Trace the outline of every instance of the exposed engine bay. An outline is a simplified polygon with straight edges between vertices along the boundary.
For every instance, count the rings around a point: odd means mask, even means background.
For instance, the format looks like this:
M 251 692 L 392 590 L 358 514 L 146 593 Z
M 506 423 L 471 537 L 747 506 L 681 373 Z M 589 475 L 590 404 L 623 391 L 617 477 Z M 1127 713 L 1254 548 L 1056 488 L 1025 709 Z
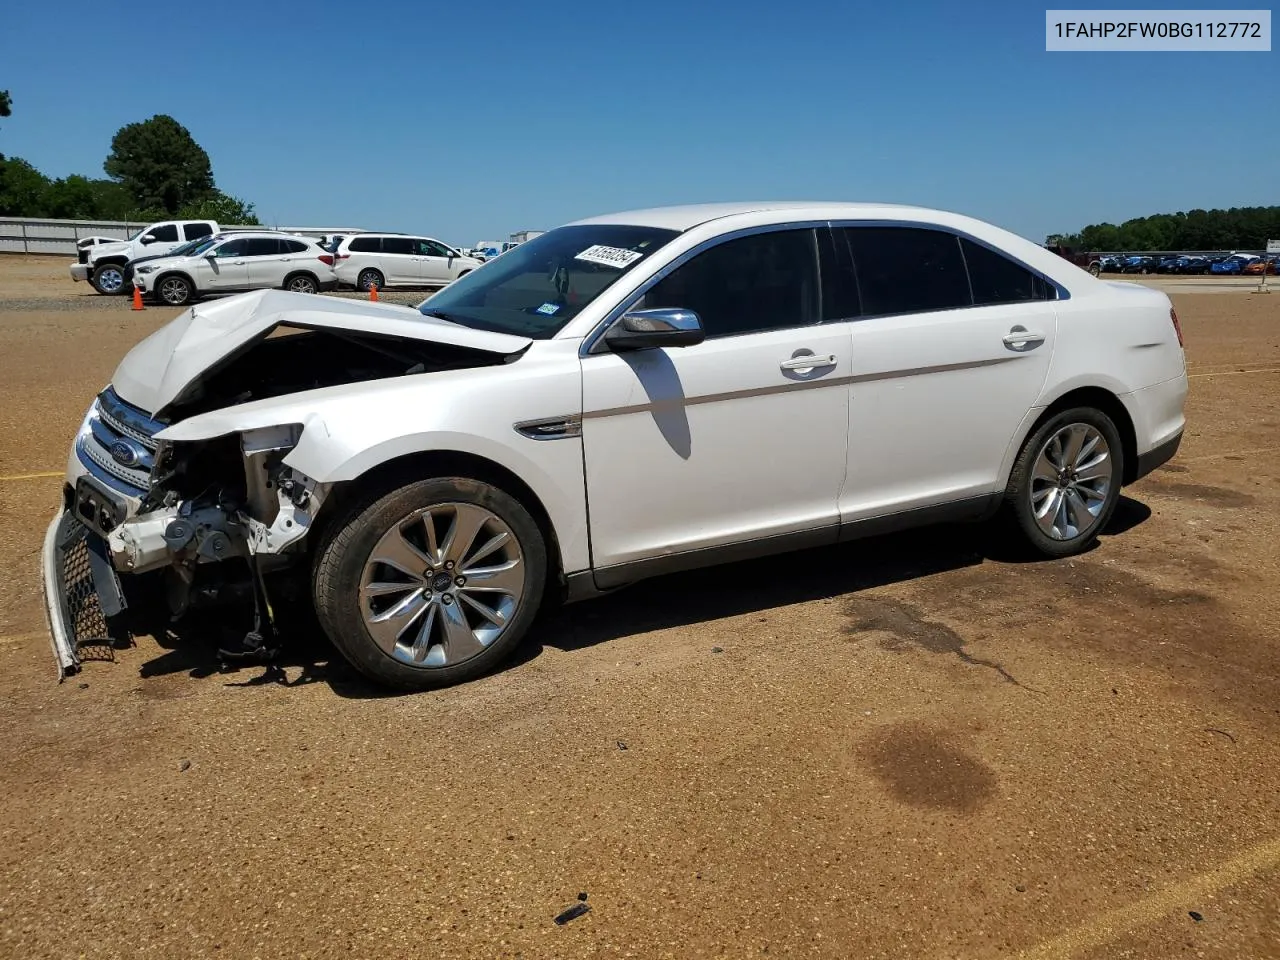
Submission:
M 61 583 L 61 590 L 45 589 L 55 646 L 63 676 L 78 669 L 78 647 L 102 637 L 85 637 L 128 607 L 119 576 L 162 578 L 170 616 L 177 620 L 194 608 L 226 600 L 252 603 L 253 623 L 238 648 L 223 649 L 223 655 L 269 659 L 274 652 L 269 577 L 294 566 L 308 553 L 302 544 L 334 490 L 283 462 L 305 429 L 300 422 L 236 430 L 197 440 L 165 440 L 165 429 L 206 413 L 324 388 L 510 363 L 520 355 L 419 336 L 343 328 L 331 323 L 267 323 L 170 391 L 153 414 L 120 396 L 115 383 L 99 395 L 80 429 L 64 495 L 64 513 L 50 528 L 45 547 L 45 576 Z M 88 584 L 72 585 L 76 572 Z M 391 326 L 406 323 L 396 314 Z M 436 326 L 418 320 L 415 327 Z M 181 343 L 169 356 L 180 356 Z

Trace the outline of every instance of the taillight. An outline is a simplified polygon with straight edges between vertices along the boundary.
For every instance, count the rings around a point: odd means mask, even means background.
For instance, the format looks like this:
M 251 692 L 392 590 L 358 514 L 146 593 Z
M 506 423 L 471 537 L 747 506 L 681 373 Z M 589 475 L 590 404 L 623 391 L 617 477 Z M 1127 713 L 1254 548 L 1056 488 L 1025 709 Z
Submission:
M 334 262 L 334 258 L 332 255 L 324 254 L 323 255 L 319 255 L 318 259 L 325 264 L 329 266 L 333 266 Z
M 1180 347 L 1184 346 L 1183 334 L 1180 325 L 1175 308 L 1171 307 L 1170 312 L 1170 318 L 1175 329 Z

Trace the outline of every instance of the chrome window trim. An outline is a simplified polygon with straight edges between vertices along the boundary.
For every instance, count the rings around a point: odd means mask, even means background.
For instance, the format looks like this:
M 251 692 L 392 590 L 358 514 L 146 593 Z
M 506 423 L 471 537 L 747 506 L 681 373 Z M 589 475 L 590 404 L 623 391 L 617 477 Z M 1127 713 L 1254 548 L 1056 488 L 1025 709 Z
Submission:
M 579 358 L 606 353 L 602 346 L 604 333 L 655 285 L 698 254 L 728 241 L 757 234 L 787 230 L 827 228 L 833 232 L 842 228 L 871 227 L 900 227 L 935 230 L 963 238 L 982 246 L 1007 259 L 1041 279 L 1056 294 L 1052 299 L 1019 301 L 999 304 L 971 304 L 939 311 L 930 310 L 885 314 L 862 314 L 852 317 L 827 319 L 808 326 L 817 326 L 887 317 L 994 307 L 1004 307 L 1030 303 L 1050 303 L 1072 299 L 1070 291 L 1057 280 L 1004 249 L 961 228 L 926 220 L 877 218 L 859 220 L 837 219 L 791 221 L 742 228 L 710 238 L 692 247 L 654 273 L 610 310 L 582 340 L 579 350 Z M 751 335 L 760 331 L 727 336 Z M 821 258 L 819 250 L 819 267 L 821 284 Z
M 723 243 L 749 236 L 781 231 L 829 228 L 830 220 L 802 220 L 740 228 L 702 241 L 684 252 L 652 274 L 606 314 L 583 339 L 579 349 L 579 358 L 610 352 L 602 348 L 604 333 L 615 323 L 654 286 L 694 257 Z M 821 267 L 821 250 L 815 245 L 815 256 L 819 274 L 819 290 L 822 286 Z M 741 334 L 732 334 L 714 338 L 718 340 L 738 336 L 753 335 L 769 331 L 748 331 Z M 793 329 L 803 329 L 844 321 L 840 320 L 821 321 Z
M 903 227 L 934 230 L 963 238 L 984 247 L 1038 277 L 1056 292 L 1056 296 L 1049 300 L 1012 301 L 999 304 L 971 304 L 966 307 L 946 308 L 950 310 L 1014 305 L 1019 303 L 1052 302 L 1072 299 L 1069 290 L 1042 270 L 1027 263 L 1003 248 L 960 228 L 929 221 L 877 219 L 873 220 L 833 220 L 829 222 L 833 231 L 837 229 L 863 227 Z M 902 313 L 886 314 L 863 314 L 854 319 L 871 319 L 884 316 L 906 316 L 920 313 L 941 312 L 945 311 L 907 311 Z M 966 260 L 966 274 L 968 269 Z

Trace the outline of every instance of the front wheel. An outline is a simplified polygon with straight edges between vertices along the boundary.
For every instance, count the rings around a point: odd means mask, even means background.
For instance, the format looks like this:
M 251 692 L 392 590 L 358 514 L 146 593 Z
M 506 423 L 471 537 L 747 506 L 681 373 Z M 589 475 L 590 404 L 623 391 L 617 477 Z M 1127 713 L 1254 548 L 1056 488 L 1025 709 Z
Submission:
M 544 591 L 547 573 L 546 547 L 539 528 L 523 505 L 500 488 L 468 478 L 440 478 L 415 482 L 353 508 L 320 551 L 315 562 L 313 592 L 318 617 L 331 641 L 356 670 L 379 684 L 403 690 L 429 689 L 473 679 L 506 661 L 532 623 Z
M 104 264 L 97 267 L 94 271 L 91 278 L 91 284 L 101 295 L 115 295 L 123 293 L 125 284 L 123 266 L 116 264 Z
M 1102 410 L 1080 407 L 1061 412 L 1048 420 L 1027 439 L 1014 465 L 1005 494 L 1005 507 L 1029 544 L 1038 553 L 1047 557 L 1062 557 L 1080 553 L 1089 547 L 1107 524 L 1118 502 L 1124 471 L 1122 440 L 1114 423 Z
M 173 306 L 185 305 L 191 298 L 194 291 L 190 282 L 181 276 L 171 276 L 162 279 L 156 291 L 158 297 L 163 303 Z

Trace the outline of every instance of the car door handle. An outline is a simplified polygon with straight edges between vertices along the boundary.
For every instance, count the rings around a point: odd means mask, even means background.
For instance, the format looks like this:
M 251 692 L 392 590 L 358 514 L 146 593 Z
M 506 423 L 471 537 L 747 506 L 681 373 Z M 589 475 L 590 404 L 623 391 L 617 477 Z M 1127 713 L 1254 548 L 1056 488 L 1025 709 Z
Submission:
M 779 367 L 784 370 L 795 370 L 821 368 L 834 366 L 838 363 L 835 355 L 818 356 L 814 355 L 804 355 L 791 358 L 780 362 Z
M 233 262 L 236 265 L 245 265 L 246 261 L 244 260 L 237 260 Z
M 1035 346 L 1043 343 L 1046 339 L 1044 335 L 1033 331 L 1028 331 L 1024 328 L 1016 327 L 1003 337 L 1004 344 L 1011 347 L 1022 346 Z

